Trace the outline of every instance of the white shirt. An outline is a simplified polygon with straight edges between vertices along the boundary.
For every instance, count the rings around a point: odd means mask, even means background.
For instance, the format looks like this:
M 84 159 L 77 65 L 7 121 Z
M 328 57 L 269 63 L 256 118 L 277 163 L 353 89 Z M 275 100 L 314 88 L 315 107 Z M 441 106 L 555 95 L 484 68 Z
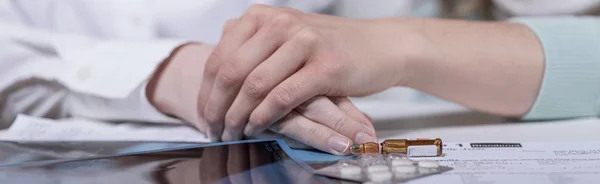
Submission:
M 360 17 L 385 16 L 410 15 L 404 11 L 411 11 L 417 3 L 410 1 L 403 3 L 396 1 L 372 1 L 368 4 L 353 0 L 336 2 L 335 0 L 74 0 L 45 0 L 41 1 L 21 0 L 0 0 L 0 127 L 7 125 L 20 113 L 49 118 L 60 118 L 74 116 L 111 121 L 134 121 L 164 123 L 178 123 L 178 120 L 167 117 L 159 112 L 148 102 L 144 91 L 146 81 L 160 62 L 169 55 L 174 47 L 191 40 L 212 44 L 217 43 L 224 23 L 229 19 L 239 17 L 253 4 L 259 3 L 292 8 L 313 12 L 323 11 L 335 3 L 344 9 L 340 14 L 352 17 Z M 526 8 L 540 10 L 543 6 L 535 6 L 531 1 L 509 0 L 497 1 L 501 8 L 527 13 Z M 572 7 L 568 12 L 578 12 L 583 6 L 549 6 L 553 4 L 543 0 L 543 4 L 550 8 L 548 12 L 559 12 L 556 7 Z M 596 0 L 576 0 L 574 4 L 597 3 Z M 553 1 L 555 5 L 567 1 Z M 386 11 L 372 11 L 384 7 Z
M 296 8 L 306 11 L 319 11 L 327 7 L 331 1 L 315 0 L 286 1 L 280 0 L 239 0 L 233 1 L 211 0 L 86 0 L 51 0 L 37 1 L 15 0 L 0 0 L 0 125 L 8 125 L 20 113 L 51 118 L 74 116 L 113 121 L 178 122 L 159 113 L 148 101 L 144 91 L 146 82 L 160 62 L 169 55 L 173 48 L 185 42 L 192 40 L 213 44 L 217 43 L 224 23 L 229 19 L 239 17 L 253 4 L 259 3 Z

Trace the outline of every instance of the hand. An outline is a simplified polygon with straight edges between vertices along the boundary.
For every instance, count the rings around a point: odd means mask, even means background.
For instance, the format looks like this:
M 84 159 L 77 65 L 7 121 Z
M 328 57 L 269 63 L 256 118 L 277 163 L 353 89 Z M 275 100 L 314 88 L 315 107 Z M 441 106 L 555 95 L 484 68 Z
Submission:
M 272 126 L 272 131 L 286 136 L 323 151 L 335 154 L 347 154 L 349 145 L 355 143 L 373 142 L 377 140 L 371 122 L 346 98 L 329 98 L 321 96 L 313 98 L 287 114 L 285 118 Z M 214 141 L 220 139 L 221 133 L 212 133 L 207 130 L 209 124 L 198 113 L 197 101 L 204 65 L 206 58 L 213 49 L 209 46 L 191 43 L 178 48 L 166 61 L 164 65 L 159 68 L 147 87 L 148 96 L 150 100 L 160 111 L 182 119 L 198 128 L 201 132 L 208 133 Z M 242 138 L 239 134 L 236 136 L 225 133 L 222 138 L 227 141 L 238 140 Z M 209 125 L 216 126 L 223 126 L 222 122 Z
M 239 19 L 235 19 L 228 22 L 221 40 L 207 61 L 199 99 L 199 108 L 208 122 L 208 131 L 214 134 L 219 134 L 223 128 L 221 122 L 225 122 L 224 132 L 225 137 L 240 137 L 242 132 L 247 136 L 255 135 L 263 131 L 288 114 L 295 114 L 294 109 L 317 96 L 362 96 L 378 92 L 401 83 L 406 71 L 402 71 L 405 61 L 396 59 L 410 57 L 410 47 L 400 47 L 405 40 L 390 40 L 386 35 L 403 33 L 390 30 L 378 21 L 354 20 L 304 13 L 297 11 L 258 5 L 252 7 Z M 391 47 L 396 50 L 387 52 Z M 410 35 L 406 35 L 406 40 L 410 39 Z
M 322 96 L 318 96 L 304 103 L 292 111 L 282 119 L 272 125 L 269 129 L 274 132 L 286 136 L 323 151 L 335 154 L 347 154 L 350 144 L 355 143 L 376 142 L 377 140 L 373 126 L 367 118 L 346 98 L 329 98 Z M 265 132 L 263 132 L 256 137 L 265 137 Z M 295 147 L 294 143 L 289 146 Z

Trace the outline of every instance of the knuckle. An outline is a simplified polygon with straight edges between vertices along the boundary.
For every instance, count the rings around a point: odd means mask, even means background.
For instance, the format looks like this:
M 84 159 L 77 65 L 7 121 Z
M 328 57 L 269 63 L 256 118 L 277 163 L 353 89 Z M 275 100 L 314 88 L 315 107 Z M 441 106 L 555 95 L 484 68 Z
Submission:
M 349 120 L 350 119 L 346 116 L 335 116 L 334 115 L 333 120 L 334 123 L 332 128 L 337 131 L 339 131 L 344 127 L 345 127 Z
M 302 14 L 303 12 L 297 9 L 286 7 L 281 7 L 280 10 L 290 13 L 291 13 L 295 15 Z
M 231 115 L 226 115 L 225 119 L 225 123 L 227 126 L 228 127 L 234 129 L 241 129 L 243 124 L 240 120 L 239 122 L 239 118 L 237 118 Z
M 279 39 L 287 37 L 287 35 L 289 35 L 290 30 L 293 30 L 294 25 L 296 21 L 295 15 L 291 13 L 287 12 L 278 12 L 270 17 L 265 24 L 266 25 L 262 28 L 264 32 L 262 33 L 265 34 L 270 39 Z
M 267 94 L 267 90 L 265 89 L 264 82 L 264 78 L 258 75 L 254 75 L 247 78 L 245 82 L 245 91 L 248 96 L 249 97 L 253 99 L 260 99 L 264 98 Z
M 318 138 L 320 137 L 319 132 L 319 131 L 318 127 L 312 127 L 308 129 L 306 133 L 307 137 L 307 138 L 304 142 L 308 145 L 314 145 L 318 142 L 316 141 L 321 139 Z
M 224 63 L 219 70 L 217 74 L 217 80 L 221 87 L 226 88 L 231 88 L 237 85 L 241 82 L 242 78 L 238 71 L 234 65 L 230 63 Z
M 222 63 L 222 60 L 218 53 L 218 52 L 214 51 L 216 52 L 212 52 L 209 56 L 206 63 L 205 64 L 205 74 L 209 75 L 210 76 L 214 76 L 217 74 Z
M 271 8 L 270 6 L 262 4 L 253 4 L 243 16 L 242 19 L 246 18 L 250 18 L 252 20 L 257 20 L 268 12 Z
M 323 62 L 319 65 L 321 66 L 317 68 L 318 72 L 319 73 L 323 76 L 330 79 L 336 79 L 340 78 L 343 73 L 343 63 L 334 62 L 330 60 L 328 61 L 330 62 Z
M 292 106 L 294 102 L 294 96 L 297 90 L 298 90 L 296 86 L 294 85 L 285 85 L 287 86 L 283 86 L 275 93 L 274 100 L 274 105 L 278 108 L 284 108 Z
M 250 123 L 257 127 L 268 127 L 270 123 L 269 123 L 270 121 L 268 116 L 267 113 L 257 112 L 251 115 Z
M 270 19 L 270 22 L 271 26 L 277 30 L 286 30 L 290 28 L 295 22 L 295 15 L 291 14 L 293 13 L 285 12 L 280 12 L 276 14 Z
M 309 45 L 314 43 L 319 40 L 322 36 L 322 34 L 315 28 L 311 27 L 308 27 L 304 28 L 298 32 L 295 38 L 297 41 L 298 42 L 305 45 Z
M 233 29 L 237 23 L 238 23 L 239 19 L 229 19 L 225 24 L 223 30 L 224 34 L 225 32 L 229 32 L 229 30 Z
M 268 9 L 272 7 L 269 6 L 264 4 L 254 4 L 250 7 L 249 8 L 247 12 L 250 13 L 263 12 Z

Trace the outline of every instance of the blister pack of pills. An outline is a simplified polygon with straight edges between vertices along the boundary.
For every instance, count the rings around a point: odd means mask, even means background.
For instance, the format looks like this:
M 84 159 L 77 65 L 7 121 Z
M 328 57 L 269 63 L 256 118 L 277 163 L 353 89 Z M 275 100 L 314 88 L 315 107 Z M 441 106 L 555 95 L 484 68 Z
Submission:
M 369 154 L 365 154 L 349 159 L 340 160 L 336 163 L 321 169 L 316 170 L 315 174 L 346 180 L 365 183 L 400 183 L 423 177 L 442 173 L 453 169 L 449 167 L 441 166 L 438 161 L 432 160 L 421 160 L 417 161 L 409 159 L 405 154 L 395 153 L 385 155 L 374 153 Z

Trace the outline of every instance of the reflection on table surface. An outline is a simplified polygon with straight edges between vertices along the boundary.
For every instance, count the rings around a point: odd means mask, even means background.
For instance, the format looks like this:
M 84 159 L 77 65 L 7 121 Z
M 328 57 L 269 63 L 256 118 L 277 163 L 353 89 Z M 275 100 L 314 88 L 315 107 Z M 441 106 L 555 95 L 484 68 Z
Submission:
M 0 167 L 0 177 L 3 183 L 131 183 L 173 184 L 202 183 L 230 183 L 235 184 L 240 183 L 244 184 L 251 183 L 322 183 L 324 178 L 315 178 L 311 171 L 304 169 L 287 155 L 275 141 L 216 146 L 159 152 L 106 158 L 55 162 Z

